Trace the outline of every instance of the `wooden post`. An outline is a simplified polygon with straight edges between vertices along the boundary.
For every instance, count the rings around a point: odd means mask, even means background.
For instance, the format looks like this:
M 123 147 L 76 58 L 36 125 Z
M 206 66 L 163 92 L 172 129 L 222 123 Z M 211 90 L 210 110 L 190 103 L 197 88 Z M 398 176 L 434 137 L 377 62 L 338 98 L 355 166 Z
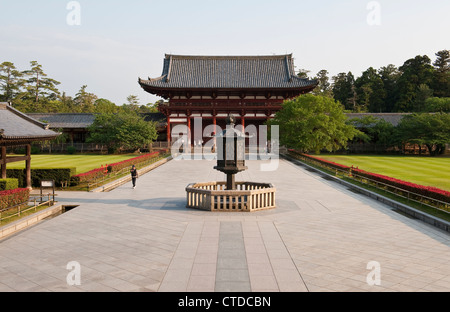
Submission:
M 2 179 L 6 179 L 6 146 L 2 146 L 1 149 L 1 177 Z
M 187 143 L 190 147 L 191 143 L 192 136 L 191 129 L 191 120 L 190 115 L 187 115 L 187 121 L 188 133 L 186 145 Z
M 26 147 L 26 186 L 27 188 L 32 189 L 31 182 L 31 144 L 27 144 Z

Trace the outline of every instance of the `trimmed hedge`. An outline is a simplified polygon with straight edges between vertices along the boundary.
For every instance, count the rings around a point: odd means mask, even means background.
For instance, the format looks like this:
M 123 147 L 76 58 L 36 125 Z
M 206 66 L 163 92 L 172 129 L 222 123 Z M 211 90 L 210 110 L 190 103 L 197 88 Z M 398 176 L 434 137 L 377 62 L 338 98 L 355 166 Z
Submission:
M 343 170 L 349 172 L 352 167 L 347 166 L 337 163 L 326 160 L 316 157 L 303 153 L 290 149 L 289 152 L 295 156 L 301 157 L 318 162 L 325 166 L 330 167 L 336 169 Z
M 71 176 L 76 173 L 76 168 L 75 167 L 71 168 L 31 168 L 31 181 L 32 187 L 40 187 L 40 180 L 54 180 L 56 185 L 61 185 L 61 182 L 69 181 Z M 7 176 L 13 178 L 17 178 L 19 187 L 26 187 L 26 173 L 25 169 L 7 169 Z
M 160 156 L 160 155 L 165 154 L 168 150 L 163 150 L 155 152 L 149 153 L 136 157 L 119 162 L 110 164 L 103 165 L 99 168 L 94 169 L 87 172 L 75 175 L 71 177 L 71 185 L 77 185 L 80 183 L 94 180 L 100 178 L 108 173 L 112 173 L 117 172 L 123 169 L 132 165 L 133 164 L 137 165 L 138 164 Z
M 6 178 L 8 179 L 0 179 L 0 191 L 6 190 L 10 190 L 18 188 L 18 179 L 10 178 Z
M 434 187 L 420 185 L 413 183 L 382 175 L 365 171 L 360 169 L 343 165 L 319 158 L 315 157 L 290 149 L 289 152 L 293 155 L 298 157 L 302 157 L 308 159 L 313 160 L 320 163 L 325 166 L 348 171 L 351 175 L 351 173 L 376 181 L 414 193 L 445 202 L 450 204 L 450 192 Z
M 0 191 L 0 210 L 2 210 L 11 207 L 15 205 L 21 204 L 28 201 L 30 193 L 30 190 L 27 188 L 15 188 L 17 189 L 10 190 Z

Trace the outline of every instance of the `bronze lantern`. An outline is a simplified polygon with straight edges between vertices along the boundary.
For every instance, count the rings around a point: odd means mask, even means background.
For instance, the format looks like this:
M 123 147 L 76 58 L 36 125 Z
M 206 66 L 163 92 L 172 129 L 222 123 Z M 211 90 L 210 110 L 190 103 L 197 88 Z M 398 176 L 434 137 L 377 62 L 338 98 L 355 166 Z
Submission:
M 245 139 L 246 137 L 244 133 L 234 128 L 235 122 L 235 117 L 231 115 L 228 115 L 226 129 L 217 135 L 216 134 L 217 152 L 217 164 L 213 169 L 223 172 L 227 175 L 227 179 L 226 190 L 235 190 L 235 174 L 248 169 L 245 165 Z

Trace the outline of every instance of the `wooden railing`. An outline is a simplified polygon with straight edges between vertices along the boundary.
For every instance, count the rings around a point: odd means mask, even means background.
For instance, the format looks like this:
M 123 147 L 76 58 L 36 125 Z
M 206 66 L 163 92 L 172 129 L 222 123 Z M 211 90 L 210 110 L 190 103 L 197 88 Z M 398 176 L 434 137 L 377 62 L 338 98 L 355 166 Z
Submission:
M 374 187 L 384 192 L 403 198 L 408 202 L 413 202 L 421 206 L 439 210 L 450 214 L 450 203 L 420 194 L 414 192 L 410 190 L 372 179 L 364 175 L 360 175 L 357 171 L 340 169 L 336 167 L 330 166 L 322 162 L 295 153 L 291 153 L 286 155 L 314 166 L 319 167 L 334 173 L 336 177 L 344 177 L 356 181 L 365 185 Z
M 30 196 L 29 200 L 25 202 L 9 207 L 0 210 L 0 224 L 5 221 L 9 220 L 9 219 L 17 216 L 18 217 L 27 212 L 32 211 L 36 212 L 39 207 L 44 206 L 52 206 L 55 202 L 56 194 L 52 193 L 40 195 L 34 196 Z

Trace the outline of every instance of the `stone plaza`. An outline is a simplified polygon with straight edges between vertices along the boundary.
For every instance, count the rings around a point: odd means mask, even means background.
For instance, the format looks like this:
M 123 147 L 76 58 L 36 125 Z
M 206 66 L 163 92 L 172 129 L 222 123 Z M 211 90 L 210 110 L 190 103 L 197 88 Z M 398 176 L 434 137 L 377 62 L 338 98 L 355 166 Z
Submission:
M 450 291 L 450 237 L 448 233 L 423 222 L 398 213 L 389 206 L 351 190 L 303 167 L 281 158 L 275 171 L 261 171 L 262 160 L 250 160 L 246 162 L 249 169 L 236 175 L 236 181 L 268 181 L 277 188 L 276 209 L 251 212 L 212 212 L 186 208 L 185 186 L 193 182 L 224 180 L 224 174 L 212 169 L 215 162 L 207 160 L 179 160 L 175 159 L 139 177 L 136 190 L 126 183 L 108 192 L 58 192 L 58 203 L 78 206 L 62 214 L 43 221 L 0 241 L 0 291 L 136 292 L 231 292 L 343 292 Z M 71 268 L 67 265 L 74 262 L 79 264 L 79 283 L 69 283 Z

